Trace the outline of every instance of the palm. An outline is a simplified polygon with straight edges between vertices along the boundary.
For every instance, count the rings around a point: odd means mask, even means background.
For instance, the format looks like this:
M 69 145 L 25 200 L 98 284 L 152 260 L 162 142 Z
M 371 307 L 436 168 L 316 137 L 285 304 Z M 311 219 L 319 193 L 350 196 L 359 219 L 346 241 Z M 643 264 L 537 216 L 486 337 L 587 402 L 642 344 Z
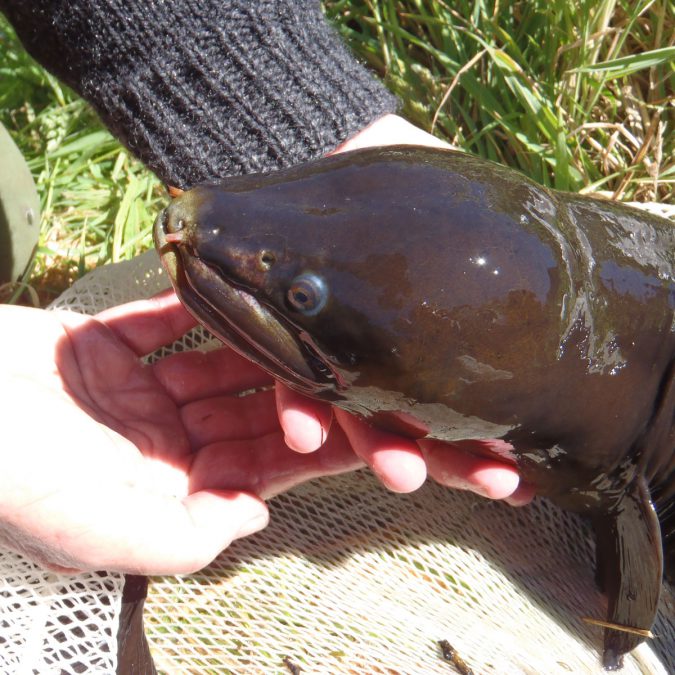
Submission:
M 269 393 L 256 394 L 245 402 L 251 413 L 247 418 L 232 416 L 233 409 L 242 408 L 241 400 L 232 395 L 244 389 L 271 384 L 269 377 L 230 351 L 224 350 L 207 354 L 192 352 L 179 353 L 151 366 L 144 365 L 140 359 L 149 349 L 158 346 L 156 336 L 149 337 L 125 316 L 122 328 L 112 320 L 105 324 L 92 320 L 66 331 L 64 339 L 58 342 L 56 362 L 64 385 L 62 395 L 68 397 L 92 434 L 88 440 L 79 435 L 80 445 L 87 441 L 113 445 L 135 452 L 147 461 L 168 463 L 189 472 L 200 452 L 211 443 L 244 438 L 254 438 L 272 432 L 277 425 L 274 404 Z
M 193 322 L 173 297 L 124 306 L 95 318 L 3 307 L 3 325 L 21 327 L 21 333 L 7 331 L 0 339 L 2 351 L 13 356 L 0 366 L 10 385 L 2 390 L 4 410 L 25 410 L 26 418 L 11 416 L 4 428 L 6 440 L 0 451 L 5 469 L 0 478 L 0 541 L 44 564 L 58 568 L 103 568 L 130 571 L 179 572 L 203 566 L 234 537 L 253 530 L 245 524 L 264 506 L 245 490 L 265 498 L 313 476 L 352 469 L 360 465 L 343 436 L 337 432 L 319 453 L 301 455 L 288 451 L 284 443 L 271 388 L 240 398 L 238 392 L 271 384 L 269 377 L 230 351 L 180 353 L 146 367 L 139 357 L 179 337 Z
M 92 321 L 67 332 L 57 347 L 57 366 L 64 385 L 63 395 L 69 397 L 80 416 L 90 429 L 91 437 L 87 439 L 78 434 L 78 442 L 109 443 L 132 447 L 144 456 L 180 460 L 190 453 L 188 438 L 176 404 L 155 374 L 153 368 L 144 366 L 132 348 L 123 342 L 119 335 L 100 323 Z M 89 424 L 90 418 L 98 422 L 94 427 Z M 110 434 L 110 429 L 120 435 Z

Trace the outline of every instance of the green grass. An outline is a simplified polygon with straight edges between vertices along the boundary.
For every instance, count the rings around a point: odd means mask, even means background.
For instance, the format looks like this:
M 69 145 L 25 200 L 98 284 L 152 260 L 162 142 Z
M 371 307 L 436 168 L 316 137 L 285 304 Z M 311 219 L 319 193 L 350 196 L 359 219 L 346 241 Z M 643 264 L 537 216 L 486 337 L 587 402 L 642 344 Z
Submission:
M 597 192 L 616 199 L 672 202 L 675 173 L 673 94 L 675 75 L 675 11 L 671 0 L 500 0 L 324 0 L 325 10 L 360 58 L 374 69 L 403 101 L 403 114 L 417 125 L 473 153 L 515 167 L 545 185 L 574 191 Z M 28 279 L 43 303 L 93 266 L 132 257 L 151 245 L 150 230 L 154 216 L 166 199 L 163 187 L 104 130 L 88 106 L 27 58 L 6 22 L 0 16 L 0 118 L 26 156 L 42 198 L 41 243 Z M 18 295 L 10 288 L 0 299 Z
M 673 92 L 675 61 L 675 19 L 672 1 L 603 0 L 532 0 L 528 2 L 465 0 L 434 0 L 342 2 L 326 2 L 330 15 L 340 22 L 343 35 L 404 101 L 404 114 L 414 123 L 475 154 L 518 168 L 542 184 L 566 190 L 603 191 L 616 198 L 652 201 L 671 197 L 675 170 L 673 139 Z
M 0 14 L 0 120 L 7 128 L 26 158 L 38 186 L 42 210 L 40 243 L 27 282 L 38 289 L 39 304 L 44 305 L 88 270 L 98 265 L 131 258 L 152 245 L 151 226 L 157 213 L 166 200 L 166 193 L 159 181 L 126 151 L 102 126 L 88 105 L 41 68 L 25 52 L 4 19 Z M 18 295 L 13 286 L 5 288 L 0 299 L 28 301 L 29 295 Z

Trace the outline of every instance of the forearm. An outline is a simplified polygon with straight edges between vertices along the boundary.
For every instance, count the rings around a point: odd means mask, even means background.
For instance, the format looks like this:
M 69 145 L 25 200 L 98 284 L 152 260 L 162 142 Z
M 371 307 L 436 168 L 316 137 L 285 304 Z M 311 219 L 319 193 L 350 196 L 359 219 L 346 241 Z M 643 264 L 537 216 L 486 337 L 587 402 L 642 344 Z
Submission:
M 165 182 L 182 188 L 228 175 L 279 168 L 325 154 L 378 117 L 397 108 L 395 99 L 353 58 L 324 18 L 317 2 L 285 0 L 248 1 L 244 0 L 175 0 L 171 2 L 132 0 L 34 0 L 0 0 L 0 8 L 13 24 L 26 47 L 37 60 L 90 101 L 109 129 Z

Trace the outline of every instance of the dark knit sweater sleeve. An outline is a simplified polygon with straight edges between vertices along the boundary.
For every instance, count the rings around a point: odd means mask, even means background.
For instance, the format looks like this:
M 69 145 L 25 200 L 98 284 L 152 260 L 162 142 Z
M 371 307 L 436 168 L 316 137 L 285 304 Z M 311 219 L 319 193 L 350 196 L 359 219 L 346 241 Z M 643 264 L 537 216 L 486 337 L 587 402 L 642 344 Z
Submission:
M 396 110 L 396 100 L 353 58 L 323 16 L 318 1 L 295 0 L 0 0 L 0 6 L 30 53 L 49 70 L 89 101 L 110 130 L 166 183 L 183 187 L 229 175 L 274 169 L 323 155 L 384 113 Z

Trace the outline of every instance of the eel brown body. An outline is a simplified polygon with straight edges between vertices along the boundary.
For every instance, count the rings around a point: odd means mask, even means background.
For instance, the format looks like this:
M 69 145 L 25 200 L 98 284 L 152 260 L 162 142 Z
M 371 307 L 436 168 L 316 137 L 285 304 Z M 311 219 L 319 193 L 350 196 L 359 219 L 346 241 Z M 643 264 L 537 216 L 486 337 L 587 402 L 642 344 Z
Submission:
M 450 441 L 474 441 L 463 446 L 488 455 L 496 440 L 510 448 L 509 458 L 538 493 L 591 518 L 597 534 L 597 577 L 608 598 L 607 622 L 648 632 L 656 614 L 663 568 L 663 537 L 669 566 L 673 563 L 675 524 L 675 326 L 675 231 L 670 221 L 632 208 L 545 189 L 511 170 L 455 151 L 396 145 L 346 153 L 268 175 L 236 177 L 214 186 L 200 186 L 177 197 L 156 222 L 155 241 L 179 296 L 199 321 L 230 345 L 299 392 L 331 402 L 390 429 Z M 639 634 L 606 628 L 603 660 L 606 668 L 619 668 L 622 656 L 641 641 Z

